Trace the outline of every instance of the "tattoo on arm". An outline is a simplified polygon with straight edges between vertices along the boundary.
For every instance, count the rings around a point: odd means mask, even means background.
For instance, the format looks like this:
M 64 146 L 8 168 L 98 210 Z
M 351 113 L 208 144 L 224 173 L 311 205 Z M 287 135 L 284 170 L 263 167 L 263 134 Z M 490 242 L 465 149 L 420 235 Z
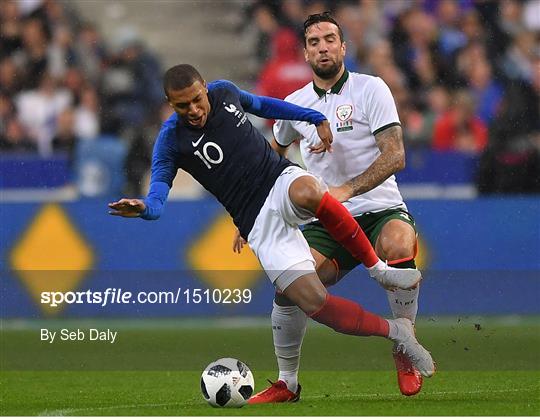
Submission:
M 381 154 L 363 173 L 348 181 L 346 184 L 353 196 L 359 195 L 369 191 L 378 186 L 393 174 L 403 169 L 405 165 L 405 156 L 403 143 L 401 126 L 392 126 L 375 135 L 376 142 Z

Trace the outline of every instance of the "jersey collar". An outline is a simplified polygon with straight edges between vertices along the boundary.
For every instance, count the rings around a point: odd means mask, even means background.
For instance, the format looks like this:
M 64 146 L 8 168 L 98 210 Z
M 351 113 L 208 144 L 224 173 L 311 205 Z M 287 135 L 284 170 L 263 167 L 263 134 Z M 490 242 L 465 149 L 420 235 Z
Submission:
M 330 89 L 330 93 L 336 94 L 340 93 L 345 83 L 348 79 L 349 75 L 349 73 L 347 69 L 345 69 L 343 74 Z M 328 90 L 325 90 L 317 86 L 316 85 L 314 81 L 313 82 L 313 88 L 316 93 L 318 96 L 320 98 L 326 94 Z

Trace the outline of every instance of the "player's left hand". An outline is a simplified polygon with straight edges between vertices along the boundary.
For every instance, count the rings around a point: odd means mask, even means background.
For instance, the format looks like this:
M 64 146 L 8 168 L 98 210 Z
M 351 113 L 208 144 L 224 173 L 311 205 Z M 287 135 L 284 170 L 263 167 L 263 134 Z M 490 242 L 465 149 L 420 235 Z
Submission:
M 321 143 L 315 146 L 310 146 L 309 149 L 311 153 L 319 154 L 323 152 L 327 151 L 331 153 L 333 150 L 331 145 L 333 141 L 333 137 L 328 120 L 325 120 L 316 127 L 318 135 L 321 140 Z
M 338 186 L 329 186 L 329 193 L 337 200 L 341 202 L 347 201 L 348 200 L 353 196 L 351 191 L 349 187 L 345 184 L 344 185 Z
M 247 243 L 247 241 L 243 238 L 241 236 L 239 229 L 236 229 L 233 239 L 232 248 L 233 246 L 233 252 L 240 254 L 242 250 L 242 249 Z

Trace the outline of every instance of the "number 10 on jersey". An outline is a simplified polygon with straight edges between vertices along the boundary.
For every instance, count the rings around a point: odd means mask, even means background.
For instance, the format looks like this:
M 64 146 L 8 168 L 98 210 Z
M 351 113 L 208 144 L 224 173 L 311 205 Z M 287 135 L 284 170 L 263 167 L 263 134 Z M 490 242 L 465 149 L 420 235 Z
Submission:
M 194 151 L 194 154 L 200 158 L 209 170 L 214 165 L 220 164 L 223 160 L 223 152 L 219 145 L 213 142 L 206 142 L 202 148 L 202 154 L 200 150 Z

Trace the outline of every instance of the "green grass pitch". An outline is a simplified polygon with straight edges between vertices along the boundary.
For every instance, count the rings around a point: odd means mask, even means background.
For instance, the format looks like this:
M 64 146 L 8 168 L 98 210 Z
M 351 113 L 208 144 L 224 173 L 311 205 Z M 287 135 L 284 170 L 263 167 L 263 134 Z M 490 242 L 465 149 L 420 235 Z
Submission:
M 342 336 L 311 323 L 304 343 L 300 381 L 303 387 L 302 397 L 299 403 L 244 407 L 240 409 L 218 409 L 208 406 L 202 398 L 199 387 L 200 373 L 207 363 L 220 357 L 236 357 L 246 362 L 253 370 L 257 392 L 266 386 L 266 378 L 275 379 L 274 356 L 268 320 L 247 324 L 226 320 L 204 320 L 189 322 L 170 320 L 144 321 L 57 321 L 29 323 L 3 320 L 0 338 L 0 415 L 147 416 L 181 416 L 332 415 L 349 416 L 372 415 L 540 415 L 540 321 L 537 317 L 521 318 L 455 318 L 422 319 L 417 325 L 418 334 L 423 344 L 430 349 L 439 366 L 434 378 L 424 380 L 423 392 L 413 397 L 400 396 L 390 353 L 392 344 L 383 339 Z M 82 342 L 40 343 L 38 330 L 46 325 L 50 328 L 109 328 L 118 330 L 118 338 L 115 344 Z

